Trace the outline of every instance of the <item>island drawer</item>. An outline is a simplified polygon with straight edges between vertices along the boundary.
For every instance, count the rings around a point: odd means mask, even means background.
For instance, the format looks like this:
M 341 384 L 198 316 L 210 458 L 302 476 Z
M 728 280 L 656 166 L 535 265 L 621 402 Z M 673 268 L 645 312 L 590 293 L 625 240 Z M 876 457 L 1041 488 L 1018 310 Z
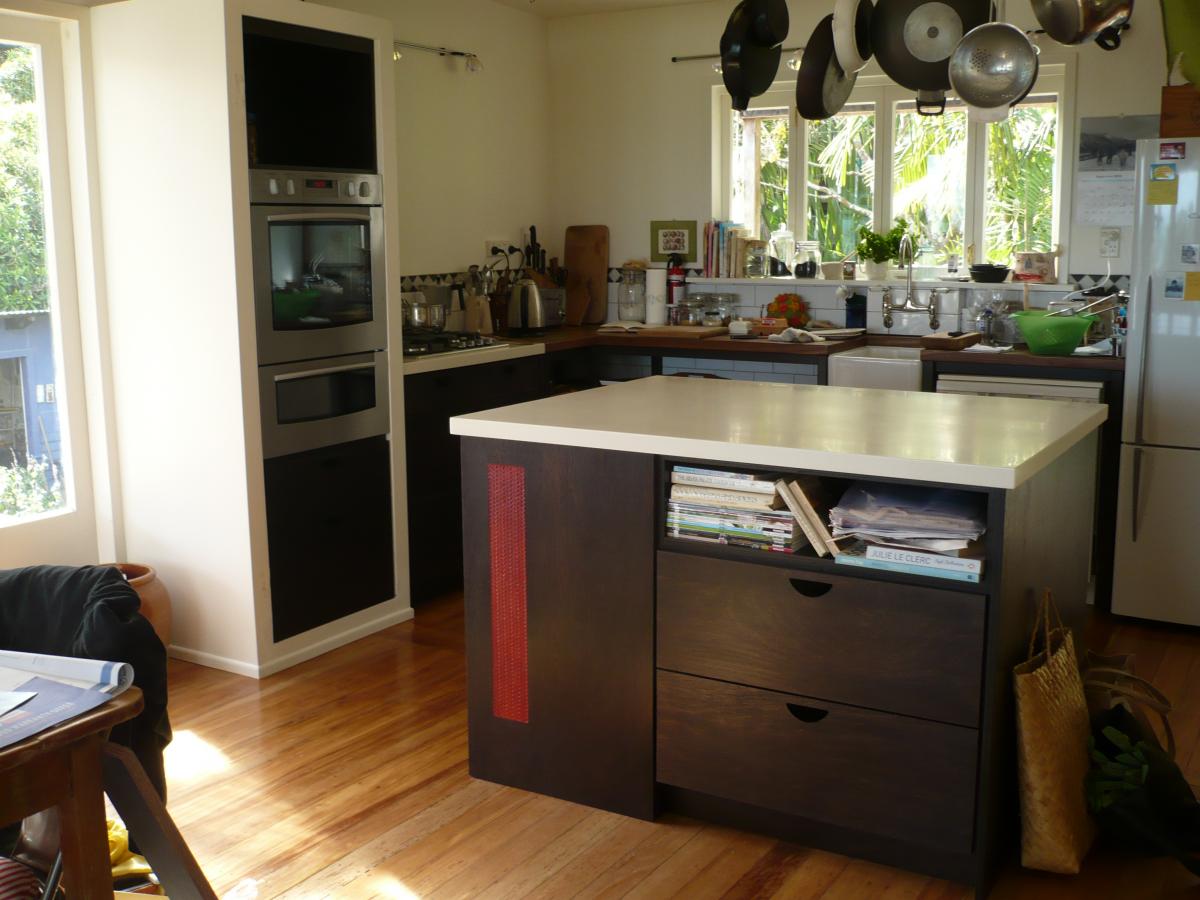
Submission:
M 690 555 L 662 551 L 658 555 L 657 596 L 657 664 L 660 668 L 973 727 L 978 724 L 984 644 L 985 598 L 980 595 Z
M 823 822 L 955 852 L 970 852 L 973 842 L 978 731 L 973 729 L 925 721 L 659 670 L 657 677 L 657 746 L 656 775 L 658 782 Z

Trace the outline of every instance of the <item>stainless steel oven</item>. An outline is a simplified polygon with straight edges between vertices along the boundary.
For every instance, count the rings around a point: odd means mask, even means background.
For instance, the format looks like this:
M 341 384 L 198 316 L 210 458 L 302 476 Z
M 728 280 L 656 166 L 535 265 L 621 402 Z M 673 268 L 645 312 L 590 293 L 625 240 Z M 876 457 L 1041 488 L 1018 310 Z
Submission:
M 387 434 L 389 429 L 387 359 L 383 351 L 260 367 L 260 401 L 264 458 L 269 459 Z
M 386 345 L 384 273 L 383 212 L 381 206 L 364 204 L 357 192 L 364 189 L 378 197 L 377 179 L 362 175 L 349 182 L 335 177 L 308 178 L 293 174 L 273 179 L 269 173 L 256 173 L 256 186 L 281 192 L 273 202 L 252 204 L 255 315 L 259 366 L 385 349 Z M 319 196 L 329 190 L 328 205 L 312 203 L 292 205 L 281 201 Z M 355 192 L 353 200 L 344 193 L 349 189 Z

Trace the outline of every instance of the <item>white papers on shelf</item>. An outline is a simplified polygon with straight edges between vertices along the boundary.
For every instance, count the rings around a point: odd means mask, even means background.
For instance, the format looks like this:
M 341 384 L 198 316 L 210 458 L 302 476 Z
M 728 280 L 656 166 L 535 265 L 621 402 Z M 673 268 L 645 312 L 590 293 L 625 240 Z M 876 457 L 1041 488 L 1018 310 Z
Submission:
M 877 542 L 899 542 L 910 547 L 920 547 L 934 541 L 968 542 L 978 539 L 986 530 L 985 509 L 981 498 L 969 492 L 949 489 L 933 490 L 922 487 L 859 482 L 848 489 L 830 515 L 835 537 L 854 536 L 860 539 Z
M 76 687 L 101 691 L 116 696 L 131 685 L 134 677 L 133 667 L 126 663 L 0 650 L 0 691 L 11 691 L 33 678 L 39 676 Z

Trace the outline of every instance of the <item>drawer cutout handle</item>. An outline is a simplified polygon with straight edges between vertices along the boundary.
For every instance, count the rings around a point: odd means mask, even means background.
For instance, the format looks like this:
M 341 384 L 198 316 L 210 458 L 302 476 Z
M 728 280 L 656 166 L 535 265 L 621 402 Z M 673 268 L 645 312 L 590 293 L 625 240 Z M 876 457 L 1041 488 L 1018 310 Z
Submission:
M 806 723 L 816 723 L 821 721 L 828 716 L 828 710 L 791 703 L 787 703 L 787 707 L 790 713 L 797 719 Z
M 833 585 L 828 583 L 813 581 L 797 578 L 790 578 L 789 580 L 793 588 L 799 593 L 807 597 L 814 598 L 823 596 L 832 590 Z

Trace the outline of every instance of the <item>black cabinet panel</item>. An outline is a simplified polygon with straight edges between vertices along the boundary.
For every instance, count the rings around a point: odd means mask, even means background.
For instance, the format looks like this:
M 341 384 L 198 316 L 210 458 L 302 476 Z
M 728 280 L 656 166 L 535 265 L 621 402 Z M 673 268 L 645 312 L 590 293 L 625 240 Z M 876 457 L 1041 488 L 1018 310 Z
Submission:
M 551 394 L 545 357 L 538 356 L 421 374 L 405 377 L 405 421 L 411 598 L 415 604 L 461 589 L 463 582 L 460 451 L 459 438 L 449 433 L 450 417 L 538 399 Z
M 389 441 L 380 436 L 345 444 L 269 459 L 264 462 L 273 627 L 273 637 L 277 642 L 395 597 Z

